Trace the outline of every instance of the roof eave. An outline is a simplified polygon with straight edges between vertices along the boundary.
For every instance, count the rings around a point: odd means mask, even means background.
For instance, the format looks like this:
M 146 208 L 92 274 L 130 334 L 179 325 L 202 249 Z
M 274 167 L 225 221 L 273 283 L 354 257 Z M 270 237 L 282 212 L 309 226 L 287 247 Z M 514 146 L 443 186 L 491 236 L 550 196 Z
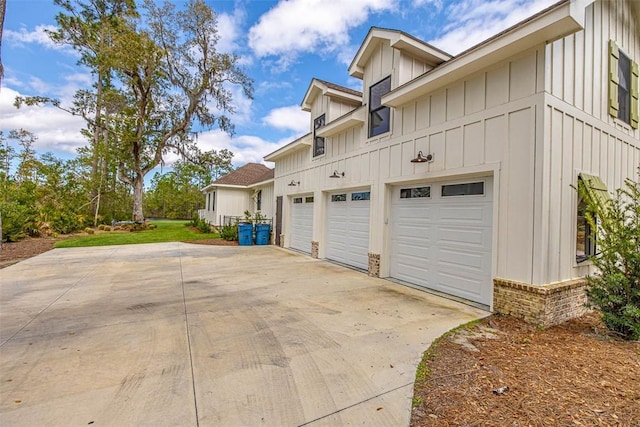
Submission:
M 294 141 L 263 157 L 265 161 L 269 161 L 272 162 L 289 154 L 296 151 L 309 148 L 311 145 L 311 133 L 309 133 Z
M 327 124 L 318 130 L 316 134 L 322 137 L 327 137 L 335 135 L 347 129 L 363 124 L 366 119 L 366 108 L 362 106 L 346 114 Z
M 383 96 L 382 100 L 383 104 L 392 107 L 397 107 L 455 81 L 467 75 L 485 68 L 491 65 L 537 45 L 546 44 L 583 29 L 586 6 L 593 0 L 565 0 L 536 15 L 529 20 L 517 25 L 463 53 L 429 72 L 397 88 Z

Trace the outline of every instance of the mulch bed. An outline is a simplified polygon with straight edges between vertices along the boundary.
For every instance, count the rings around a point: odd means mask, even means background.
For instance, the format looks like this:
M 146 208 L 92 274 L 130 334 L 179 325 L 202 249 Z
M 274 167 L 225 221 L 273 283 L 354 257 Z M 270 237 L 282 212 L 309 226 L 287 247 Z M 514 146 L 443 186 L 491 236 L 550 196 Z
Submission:
M 596 314 L 589 314 L 561 325 L 543 330 L 508 316 L 493 315 L 470 328 L 464 328 L 444 338 L 433 347 L 427 363 L 429 370 L 426 380 L 416 382 L 411 426 L 640 426 L 640 343 L 623 341 L 608 335 Z

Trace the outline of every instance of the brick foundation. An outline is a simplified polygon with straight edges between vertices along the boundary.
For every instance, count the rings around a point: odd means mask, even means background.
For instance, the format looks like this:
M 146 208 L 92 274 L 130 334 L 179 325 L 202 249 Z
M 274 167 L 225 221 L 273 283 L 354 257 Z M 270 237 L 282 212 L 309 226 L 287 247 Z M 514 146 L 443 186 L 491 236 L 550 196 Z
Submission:
M 368 275 L 371 277 L 379 277 L 380 275 L 380 254 L 368 253 Z
M 316 241 L 312 241 L 311 244 L 311 257 L 315 259 L 318 259 L 319 255 L 319 242 Z
M 572 318 L 578 317 L 587 312 L 585 307 L 586 297 L 584 290 L 587 280 L 579 279 L 561 282 L 543 286 L 536 286 L 504 279 L 494 278 L 493 308 L 495 312 L 507 314 L 544 327 L 548 327 L 562 323 Z

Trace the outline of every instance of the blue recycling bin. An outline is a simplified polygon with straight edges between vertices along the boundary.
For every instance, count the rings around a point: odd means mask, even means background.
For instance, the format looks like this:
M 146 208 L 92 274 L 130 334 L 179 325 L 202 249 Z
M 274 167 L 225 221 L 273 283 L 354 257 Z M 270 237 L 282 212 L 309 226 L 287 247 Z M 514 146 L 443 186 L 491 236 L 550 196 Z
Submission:
M 253 241 L 253 225 L 250 223 L 239 223 L 238 226 L 238 239 L 239 245 L 247 246 L 252 245 Z
M 256 224 L 256 245 L 269 245 L 270 230 L 271 228 L 270 224 Z

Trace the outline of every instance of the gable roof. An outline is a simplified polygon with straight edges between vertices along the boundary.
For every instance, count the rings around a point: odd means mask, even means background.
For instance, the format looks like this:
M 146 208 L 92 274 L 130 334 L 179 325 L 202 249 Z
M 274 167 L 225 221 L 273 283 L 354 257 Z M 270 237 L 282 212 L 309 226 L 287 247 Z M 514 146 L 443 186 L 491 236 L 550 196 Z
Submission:
M 434 67 L 453 58 L 449 54 L 402 31 L 377 27 L 371 27 L 364 41 L 360 47 L 349 67 L 349 74 L 354 77 L 362 79 L 364 75 L 364 68 L 371 55 L 376 49 L 379 43 L 385 40 L 389 42 L 391 47 L 407 52 L 416 57 L 422 59 L 426 63 Z
M 248 187 L 254 184 L 270 180 L 274 178 L 274 170 L 262 164 L 254 163 L 249 163 L 241 167 L 218 179 L 203 189 L 204 191 L 210 188 L 222 185 L 225 186 L 235 186 Z
M 314 100 L 318 95 L 324 95 L 357 105 L 362 103 L 362 92 L 316 78 L 313 78 L 309 86 L 301 104 L 303 111 L 311 111 L 311 107 Z
M 431 70 L 385 94 L 382 98 L 382 103 L 387 106 L 395 107 L 433 91 L 466 76 L 533 47 L 550 43 L 584 28 L 585 14 L 585 8 L 595 0 L 560 0 L 560 1 L 461 53 Z

